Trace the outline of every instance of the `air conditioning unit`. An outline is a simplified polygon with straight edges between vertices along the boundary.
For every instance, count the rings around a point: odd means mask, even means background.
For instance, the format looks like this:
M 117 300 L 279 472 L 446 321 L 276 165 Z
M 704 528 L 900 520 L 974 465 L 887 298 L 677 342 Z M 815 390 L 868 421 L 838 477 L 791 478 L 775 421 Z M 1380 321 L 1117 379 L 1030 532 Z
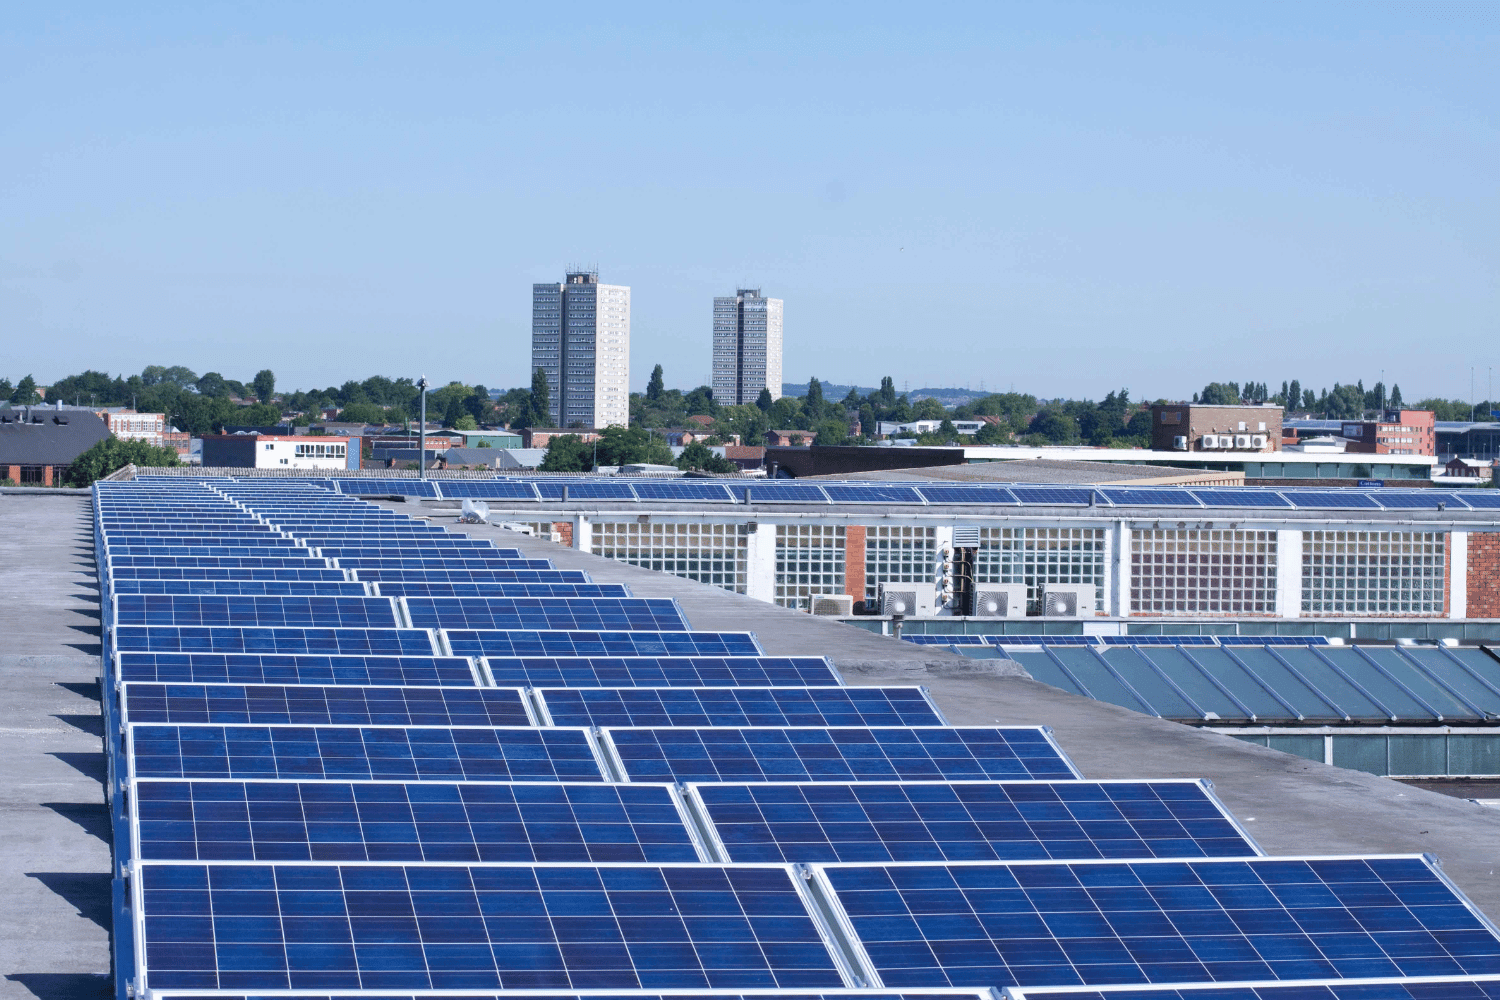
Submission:
M 809 611 L 816 616 L 845 617 L 853 617 L 853 596 L 841 594 L 812 594 L 809 600 Z
M 1251 446 L 1251 435 L 1241 434 L 1234 437 L 1234 447 L 1238 450 L 1249 450 Z
M 1041 584 L 1041 617 L 1066 617 L 1073 618 L 1094 616 L 1096 597 L 1096 587 L 1092 584 Z
M 1179 435 L 1173 437 L 1173 445 L 1175 450 L 1187 450 L 1188 446 L 1188 440 L 1186 436 Z
M 1218 435 L 1206 435 L 1201 436 L 1201 447 L 1205 450 L 1217 449 L 1220 447 Z
M 1027 602 L 1025 584 L 1010 584 L 1008 585 L 987 585 L 975 593 L 973 616 L 989 618 L 1025 618 Z
M 1251 447 L 1256 450 L 1261 450 L 1265 448 L 1267 443 L 1267 435 L 1261 434 L 1251 436 Z
M 892 586 L 882 583 L 878 589 L 881 615 L 899 614 L 907 617 L 932 616 L 932 598 L 929 592 L 926 602 L 919 599 L 923 591 L 920 587 L 909 585 Z

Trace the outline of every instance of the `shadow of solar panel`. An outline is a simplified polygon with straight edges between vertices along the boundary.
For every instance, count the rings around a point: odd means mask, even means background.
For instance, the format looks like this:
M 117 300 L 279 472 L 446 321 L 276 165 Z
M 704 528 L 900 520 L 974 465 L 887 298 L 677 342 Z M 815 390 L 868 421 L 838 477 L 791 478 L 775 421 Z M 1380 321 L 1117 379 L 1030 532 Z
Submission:
M 917 492 L 930 504 L 956 504 L 1015 505 L 1019 502 L 1014 494 L 1004 487 L 983 485 L 947 485 L 926 484 L 916 487 Z
M 494 597 L 511 598 L 534 597 L 554 597 L 580 599 L 593 598 L 622 598 L 630 596 L 629 588 L 623 584 L 556 583 L 538 582 L 418 582 L 381 580 L 379 584 L 381 596 L 432 597 Z
M 1092 502 L 1101 503 L 1096 496 L 1097 490 L 1088 488 L 1057 486 L 1028 486 L 1016 484 L 1011 486 L 1011 490 L 1022 504 L 1055 505 L 1088 505 Z
M 421 687 L 158 684 L 127 682 L 124 686 L 124 720 L 129 723 L 212 724 L 416 726 L 532 726 L 520 690 L 447 687 Z
M 179 726 L 137 725 L 130 727 L 128 749 L 133 777 L 407 781 L 454 780 L 603 781 L 603 776 L 583 730 L 520 728 L 416 728 L 261 726 Z
M 1500 941 L 1452 887 L 1421 856 L 1352 858 L 857 866 L 820 867 L 887 987 L 949 985 L 956 981 L 1028 986 L 1120 985 L 1140 983 L 1267 981 L 1382 976 L 1479 974 L 1500 971 Z
M 116 654 L 116 675 L 122 681 L 235 684 L 389 685 L 475 687 L 475 679 L 468 659 L 456 657 L 412 656 L 356 656 L 127 652 Z
M 388 598 L 354 597 L 305 597 L 206 595 L 142 595 L 120 594 L 115 601 L 115 622 L 121 625 L 296 628 L 393 629 L 398 627 L 394 606 Z
M 669 788 L 661 785 L 480 783 L 204 782 L 151 780 L 136 783 L 130 800 L 139 831 L 139 858 L 147 860 L 234 861 L 477 862 L 696 862 L 701 859 Z
M 493 630 L 444 630 L 448 646 L 455 655 L 512 657 L 685 656 L 755 656 L 763 652 L 752 633 L 616 631 L 515 631 Z
M 871 504 L 924 504 L 923 498 L 913 487 L 902 485 L 869 483 L 856 485 L 852 484 L 824 483 L 822 488 L 832 502 L 838 503 Z
M 445 480 L 438 484 L 443 497 L 452 499 L 513 500 L 531 501 L 538 500 L 539 496 L 530 483 L 504 480 Z
M 124 595 L 276 596 L 331 596 L 361 597 L 365 595 L 365 584 L 342 581 L 192 579 L 185 580 L 128 578 L 111 580 L 109 589 L 113 594 Z
M 1070 779 L 1080 777 L 1040 728 L 1011 727 L 901 728 L 850 728 L 697 728 L 603 729 L 631 781 L 831 781 L 970 779 Z
M 1010 988 L 1006 993 L 1015 1000 L 1123 1000 L 1128 996 L 1133 1000 L 1254 1000 L 1500 1000 L 1500 977 L 1474 977 L 1460 980 L 1416 979 L 1305 982 L 1295 985 L 1258 984 L 1254 985 L 1194 984 L 1172 988 L 1120 987 L 1098 990 L 1086 988 L 1062 991 L 1039 988 Z
M 1259 854 L 1199 781 L 1032 782 L 690 785 L 708 817 L 724 857 L 735 862 L 788 862 L 995 861 L 1051 859 L 1252 857 Z
M 1097 492 L 1112 504 L 1118 506 L 1181 506 L 1197 508 L 1201 506 L 1191 492 L 1182 488 L 1173 489 L 1119 488 L 1102 487 Z
M 1203 504 L 1210 507 L 1291 508 L 1292 504 L 1278 493 L 1268 489 L 1204 488 L 1197 488 L 1189 490 Z
M 687 631 L 688 624 L 674 600 L 655 598 L 513 598 L 487 597 L 471 598 L 411 597 L 405 601 L 412 625 L 420 628 L 530 630 L 602 631 L 633 630 L 658 631 Z
M 795 483 L 788 481 L 771 481 L 765 482 L 748 483 L 743 486 L 736 484 L 735 492 L 742 496 L 745 489 L 750 490 L 751 503 L 808 503 L 825 504 L 829 502 L 829 498 L 820 487 L 809 483 Z
M 118 625 L 110 632 L 117 652 L 174 652 L 421 656 L 434 655 L 430 634 L 424 630 L 406 629 L 258 628 Z
M 935 726 L 944 722 L 918 687 L 846 687 L 728 688 L 557 688 L 539 689 L 551 725 L 616 727 L 811 726 Z
M 217 865 L 147 862 L 140 865 L 138 904 L 145 927 L 143 984 L 146 989 L 434 989 L 839 988 L 845 984 L 786 867 L 654 866 L 423 866 Z M 243 905 L 254 899 L 257 910 L 246 916 Z
M 570 687 L 704 687 L 838 685 L 842 681 L 824 657 L 490 657 L 482 662 L 496 686 Z

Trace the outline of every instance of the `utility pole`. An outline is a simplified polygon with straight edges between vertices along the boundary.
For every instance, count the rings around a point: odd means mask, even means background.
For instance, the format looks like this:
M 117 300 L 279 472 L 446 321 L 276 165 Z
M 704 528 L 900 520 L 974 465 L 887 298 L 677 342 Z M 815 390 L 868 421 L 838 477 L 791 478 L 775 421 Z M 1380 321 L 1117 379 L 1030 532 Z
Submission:
M 426 397 L 429 384 L 424 374 L 417 383 L 420 393 L 419 456 L 418 460 L 419 468 L 419 479 L 426 480 L 425 450 L 426 436 Z

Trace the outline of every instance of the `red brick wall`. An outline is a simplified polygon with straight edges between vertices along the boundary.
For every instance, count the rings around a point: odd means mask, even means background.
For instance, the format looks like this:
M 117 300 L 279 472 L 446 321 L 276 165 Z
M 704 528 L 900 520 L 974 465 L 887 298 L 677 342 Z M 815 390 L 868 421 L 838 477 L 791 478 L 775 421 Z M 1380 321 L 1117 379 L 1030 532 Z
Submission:
M 1467 616 L 1471 618 L 1500 618 L 1500 533 L 1481 533 L 1475 532 L 1468 535 Z
M 560 535 L 560 543 L 567 547 L 572 547 L 574 539 L 574 526 L 572 521 L 558 521 L 553 523 L 553 529 Z
M 866 526 L 851 526 L 846 527 L 845 573 L 845 593 L 858 601 L 864 601 L 865 594 Z

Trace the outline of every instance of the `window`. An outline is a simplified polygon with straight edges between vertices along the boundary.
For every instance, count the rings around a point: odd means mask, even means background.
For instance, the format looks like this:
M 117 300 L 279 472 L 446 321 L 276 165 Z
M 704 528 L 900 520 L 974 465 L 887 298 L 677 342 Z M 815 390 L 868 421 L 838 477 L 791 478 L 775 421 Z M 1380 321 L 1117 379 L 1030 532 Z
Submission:
M 1302 613 L 1310 615 L 1441 615 L 1444 611 L 1444 540 L 1441 532 L 1309 531 L 1304 533 Z
M 42 485 L 45 481 L 45 467 L 37 465 L 24 465 L 20 467 L 20 485 Z
M 980 545 L 976 553 L 975 573 L 976 583 L 1025 583 L 1031 613 L 1038 612 L 1039 583 L 1093 583 L 1096 587 L 1096 611 L 1104 608 L 1105 530 L 1101 528 L 1062 528 L 1056 527 L 1010 528 L 980 528 Z
M 633 521 L 595 522 L 591 527 L 592 551 L 598 555 L 640 567 L 683 577 L 741 594 L 746 591 L 746 557 L 747 535 L 745 526 L 733 524 L 671 523 L 642 523 Z
M 880 583 L 935 583 L 939 573 L 936 554 L 935 529 L 930 527 L 894 526 L 873 526 L 867 529 L 865 568 L 865 599 L 876 599 Z
M 265 451 L 270 451 L 274 450 L 274 443 L 267 443 L 263 446 Z
M 1131 613 L 1160 614 L 1273 614 L 1275 610 L 1276 575 L 1276 537 L 1273 531 L 1225 530 L 1145 530 L 1132 533 Z
M 776 570 L 775 603 L 784 607 L 806 608 L 811 593 L 843 593 L 845 589 L 845 547 L 846 531 L 843 526 L 815 524 L 794 524 L 776 526 Z

